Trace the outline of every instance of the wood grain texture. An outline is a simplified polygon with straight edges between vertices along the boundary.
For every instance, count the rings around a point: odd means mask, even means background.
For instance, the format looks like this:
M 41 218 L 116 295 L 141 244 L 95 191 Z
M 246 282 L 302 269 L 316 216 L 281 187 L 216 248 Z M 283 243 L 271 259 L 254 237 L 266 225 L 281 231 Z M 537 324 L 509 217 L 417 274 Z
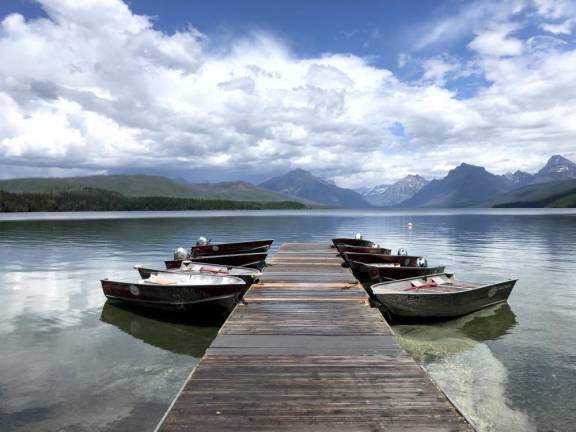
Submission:
M 336 250 L 324 244 L 291 243 L 283 245 L 266 269 L 259 283 L 252 286 L 244 298 L 247 304 L 239 304 L 233 311 L 159 426 L 159 431 L 318 431 L 322 432 L 357 431 L 468 431 L 474 430 L 433 383 L 421 367 L 401 349 L 391 329 L 378 311 L 369 306 L 367 294 L 338 257 Z

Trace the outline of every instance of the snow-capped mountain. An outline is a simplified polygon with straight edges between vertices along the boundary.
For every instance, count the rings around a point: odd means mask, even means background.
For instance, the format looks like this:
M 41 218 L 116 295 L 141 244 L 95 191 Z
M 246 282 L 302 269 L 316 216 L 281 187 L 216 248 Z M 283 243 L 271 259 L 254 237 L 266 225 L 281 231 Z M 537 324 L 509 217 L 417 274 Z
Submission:
M 498 194 L 512 189 L 510 182 L 505 176 L 495 175 L 489 172 L 483 167 L 463 163 L 450 171 L 447 176 L 439 180 L 433 180 L 412 197 L 401 204 L 402 207 L 421 207 L 452 208 L 473 206 L 477 203 L 485 201 Z
M 429 181 L 418 175 L 409 175 L 391 185 L 379 185 L 374 187 L 367 192 L 363 194 L 364 198 L 372 205 L 382 207 L 387 207 L 394 206 L 410 198 L 423 188 Z
M 372 188 L 370 187 L 364 186 L 359 187 L 354 189 L 353 190 L 363 196 L 364 195 L 369 192 Z
M 522 171 L 518 170 L 513 173 L 507 173 L 505 176 L 510 182 L 514 187 L 521 187 L 528 184 L 533 183 L 535 175 Z
M 534 176 L 536 182 L 545 182 L 562 180 L 575 179 L 576 177 L 576 163 L 575 163 L 560 155 L 553 155 L 548 161 L 544 167 Z

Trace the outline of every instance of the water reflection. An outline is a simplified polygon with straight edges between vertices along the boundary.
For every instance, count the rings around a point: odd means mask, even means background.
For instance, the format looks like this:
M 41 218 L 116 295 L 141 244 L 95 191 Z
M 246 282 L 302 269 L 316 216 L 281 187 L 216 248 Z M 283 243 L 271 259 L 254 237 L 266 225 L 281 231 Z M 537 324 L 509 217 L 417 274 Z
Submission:
M 474 425 L 481 431 L 527 432 L 535 429 L 526 413 L 510 406 L 506 393 L 509 378 L 507 369 L 491 350 L 488 342 L 497 341 L 512 333 L 518 322 L 515 314 L 508 304 L 502 303 L 454 320 L 424 325 L 398 325 L 393 328 L 400 337 L 400 343 L 419 363 L 423 364 L 433 378 Z
M 439 360 L 451 355 L 459 354 L 472 349 L 479 343 L 498 339 L 511 332 L 517 324 L 516 316 L 507 303 L 502 303 L 453 320 L 421 325 L 398 325 L 394 326 L 395 333 L 399 335 L 402 346 L 420 363 L 427 363 Z
M 412 253 L 426 256 L 430 264 L 444 264 L 461 279 L 479 282 L 521 277 L 507 304 L 452 321 L 421 326 L 395 326 L 405 348 L 425 366 L 439 385 L 483 430 L 525 431 L 535 425 L 541 430 L 569 430 L 576 422 L 576 410 L 572 410 L 576 360 L 576 285 L 571 283 L 576 265 L 576 213 L 501 210 L 399 212 L 203 212 L 182 214 L 178 217 L 131 219 L 99 219 L 109 214 L 89 214 L 93 219 L 8 222 L 0 215 L 0 390 L 0 431 L 69 430 L 152 430 L 213 336 L 219 324 L 189 321 L 106 305 L 98 280 L 103 277 L 134 278 L 134 263 L 157 267 L 178 246 L 189 246 L 200 234 L 222 241 L 275 238 L 274 250 L 285 241 L 326 241 L 358 232 L 392 250 L 405 247 Z M 412 231 L 407 229 L 408 221 L 414 223 Z
M 129 335 L 151 345 L 173 353 L 189 355 L 197 358 L 201 358 L 215 336 L 225 319 L 225 315 L 209 315 L 203 314 L 202 316 L 179 313 L 157 311 L 141 308 L 129 308 L 107 301 L 102 309 L 100 320 L 105 323 L 112 325 Z

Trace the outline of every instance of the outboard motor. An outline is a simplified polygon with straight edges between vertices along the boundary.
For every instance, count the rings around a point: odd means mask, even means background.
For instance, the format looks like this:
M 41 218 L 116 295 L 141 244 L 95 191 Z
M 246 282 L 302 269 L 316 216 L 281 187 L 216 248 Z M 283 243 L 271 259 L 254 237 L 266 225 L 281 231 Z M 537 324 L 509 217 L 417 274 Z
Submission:
M 187 250 L 181 247 L 179 247 L 174 253 L 174 260 L 184 260 L 188 258 L 188 254 Z
M 418 257 L 416 263 L 417 266 L 420 267 L 427 267 L 427 261 L 426 259 L 422 257 Z
M 397 255 L 402 256 L 407 256 L 408 254 L 408 252 L 406 248 L 402 248 L 398 249 Z
M 209 240 L 205 237 L 204 236 L 200 236 L 197 240 L 196 242 L 196 246 L 205 246 L 209 244 Z
M 355 235 L 355 239 L 357 240 L 361 240 L 363 239 L 363 235 L 360 233 L 356 233 Z

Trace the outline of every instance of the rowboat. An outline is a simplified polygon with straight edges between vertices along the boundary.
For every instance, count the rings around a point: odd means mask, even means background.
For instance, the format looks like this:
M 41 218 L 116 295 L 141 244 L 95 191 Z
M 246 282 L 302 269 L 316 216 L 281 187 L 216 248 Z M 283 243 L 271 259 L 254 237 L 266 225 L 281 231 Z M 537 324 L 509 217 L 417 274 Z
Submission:
M 377 263 L 371 264 L 355 262 L 351 262 L 350 266 L 353 272 L 360 280 L 367 281 L 371 284 L 394 280 L 425 276 L 445 272 L 445 266 L 403 266 L 399 264 Z
M 133 266 L 144 280 L 154 274 L 169 273 L 176 274 L 180 273 L 185 274 L 202 274 L 218 276 L 231 276 L 238 277 L 244 280 L 248 285 L 251 284 L 263 274 L 259 270 L 245 267 L 237 267 L 194 262 L 188 261 L 183 261 L 180 267 L 176 269 L 161 270 L 144 267 L 140 265 Z
M 217 255 L 224 255 L 265 252 L 268 251 L 274 240 L 255 240 L 257 241 L 237 242 L 233 243 L 203 244 L 197 244 L 191 248 L 191 257 L 199 257 Z
M 102 289 L 106 297 L 112 300 L 143 306 L 147 306 L 159 308 L 185 309 L 194 305 L 206 303 L 228 307 L 237 300 L 247 285 L 242 279 L 231 276 L 217 276 L 198 274 L 163 273 L 156 275 L 152 275 L 148 278 L 132 281 L 116 281 L 107 279 L 101 280 Z
M 391 250 L 386 248 L 378 247 L 353 246 L 351 246 L 342 244 L 338 247 L 338 251 L 342 254 L 351 253 L 376 254 L 383 255 L 391 255 Z
M 417 256 L 393 255 L 367 254 L 349 253 L 344 255 L 345 259 L 355 276 L 362 282 L 367 282 L 374 284 L 391 280 L 402 279 L 441 273 L 445 270 L 445 266 L 428 266 L 427 262 L 424 258 Z
M 213 264 L 237 267 L 246 267 L 260 270 L 264 267 L 267 254 L 267 252 L 262 252 L 258 253 L 233 254 L 227 255 L 219 255 L 207 256 L 196 258 L 177 259 L 165 261 L 165 265 L 167 269 L 179 269 L 184 261 L 209 264 Z
M 506 302 L 517 280 L 509 280 L 492 284 L 482 285 L 456 281 L 453 274 L 442 273 L 433 275 L 386 282 L 372 285 L 371 290 L 379 305 L 385 312 L 397 317 L 412 318 L 451 318 L 461 316 L 501 302 Z
M 367 253 L 346 252 L 342 254 L 343 258 L 347 261 L 352 261 L 364 263 L 398 263 L 405 266 L 412 265 L 416 265 L 420 256 L 396 254 L 396 255 L 387 254 Z
M 333 245 L 338 249 L 340 245 L 350 246 L 373 247 L 376 245 L 372 241 L 356 238 L 334 238 L 333 240 L 332 238 Z

